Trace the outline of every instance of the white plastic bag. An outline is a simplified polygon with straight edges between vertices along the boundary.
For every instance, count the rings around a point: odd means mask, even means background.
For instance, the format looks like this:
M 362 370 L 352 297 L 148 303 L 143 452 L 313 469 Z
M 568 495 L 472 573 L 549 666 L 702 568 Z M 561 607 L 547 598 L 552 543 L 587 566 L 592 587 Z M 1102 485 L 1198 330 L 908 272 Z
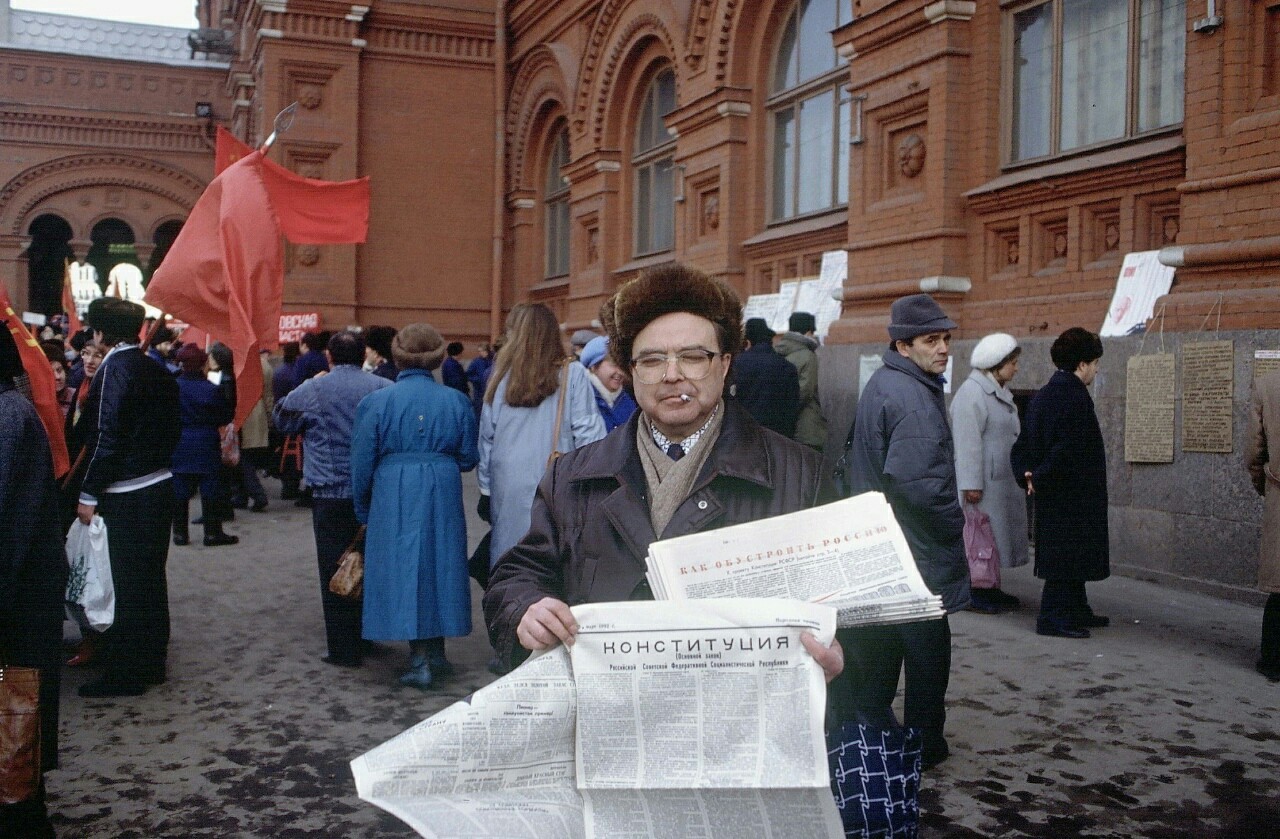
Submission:
M 101 631 L 108 629 L 113 624 L 115 598 L 110 562 L 106 523 L 100 516 L 95 515 L 87 527 L 78 519 L 73 522 L 66 538 L 66 555 L 70 568 L 65 600 L 81 605 L 92 628 Z

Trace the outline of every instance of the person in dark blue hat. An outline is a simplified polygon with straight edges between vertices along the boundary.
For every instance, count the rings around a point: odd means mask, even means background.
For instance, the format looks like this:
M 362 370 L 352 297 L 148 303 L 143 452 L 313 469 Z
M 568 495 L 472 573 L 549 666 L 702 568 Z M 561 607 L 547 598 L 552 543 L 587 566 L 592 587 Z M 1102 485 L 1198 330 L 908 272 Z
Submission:
M 888 348 L 883 357 L 884 365 L 872 375 L 858 402 L 850 455 L 851 494 L 872 491 L 884 493 L 904 533 L 919 571 L 931 591 L 941 597 L 948 614 L 970 606 L 970 581 L 963 541 L 963 513 L 958 500 L 952 436 L 942 390 L 954 323 L 927 293 L 901 297 L 892 304 Z M 938 619 L 905 624 L 840 630 L 839 637 L 848 657 L 845 675 L 831 685 L 831 692 L 852 705 L 848 713 L 879 718 L 888 713 L 895 696 L 901 672 L 905 669 L 904 725 L 924 730 L 922 766 L 930 769 L 950 754 L 944 733 L 952 638 L 946 616 Z

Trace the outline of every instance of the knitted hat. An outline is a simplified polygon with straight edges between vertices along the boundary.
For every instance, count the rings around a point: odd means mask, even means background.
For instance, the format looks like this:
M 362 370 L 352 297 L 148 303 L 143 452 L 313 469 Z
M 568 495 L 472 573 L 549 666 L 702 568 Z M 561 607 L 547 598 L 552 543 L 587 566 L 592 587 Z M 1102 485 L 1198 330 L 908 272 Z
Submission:
M 86 320 L 93 329 L 102 332 L 113 339 L 121 339 L 138 336 L 145 318 L 145 309 L 140 305 L 120 298 L 108 297 L 100 297 L 91 302 L 86 313 Z
M 1004 333 L 994 333 L 983 338 L 973 349 L 970 362 L 973 369 L 980 370 L 989 370 L 998 367 L 1018 346 L 1016 339 L 1011 335 Z
M 623 369 L 629 369 L 634 341 L 639 332 L 658 317 L 675 312 L 686 312 L 709 320 L 716 326 L 721 345 L 718 349 L 725 353 L 736 353 L 742 345 L 742 305 L 735 291 L 723 281 L 709 276 L 696 269 L 676 263 L 648 270 L 624 285 L 602 309 L 604 324 L 610 338 L 609 349 L 611 358 Z
M 393 340 L 391 350 L 394 363 L 398 369 L 422 369 L 431 371 L 439 367 L 445 357 L 446 347 L 441 336 L 433 326 L 425 323 L 413 323 L 401 329 Z
M 579 329 L 572 334 L 570 343 L 575 347 L 585 347 L 589 342 L 598 337 L 598 334 L 588 329 Z
M 923 293 L 900 298 L 894 301 L 891 308 L 891 321 L 887 328 L 891 341 L 910 341 L 920 335 L 954 329 L 956 325 L 930 296 Z
M 768 325 L 767 321 L 762 318 L 749 318 L 744 325 L 744 333 L 745 339 L 753 345 L 757 345 L 763 343 L 771 341 L 776 334 Z
M 590 369 L 594 367 L 598 364 L 605 358 L 608 351 L 609 340 L 608 336 L 598 336 L 590 341 L 583 349 L 580 355 L 580 361 L 585 368 Z
M 184 372 L 198 372 L 202 370 L 206 362 L 207 357 L 205 351 L 195 344 L 188 343 L 181 346 L 175 355 L 175 359 L 181 367 Z

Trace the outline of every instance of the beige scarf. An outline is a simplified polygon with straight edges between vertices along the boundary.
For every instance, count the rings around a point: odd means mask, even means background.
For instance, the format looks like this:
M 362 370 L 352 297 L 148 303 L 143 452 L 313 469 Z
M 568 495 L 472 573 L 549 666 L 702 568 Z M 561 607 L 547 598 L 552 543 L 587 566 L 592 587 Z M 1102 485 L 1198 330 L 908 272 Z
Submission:
M 643 416 L 637 426 L 637 442 L 649 492 L 651 522 L 655 533 L 661 538 L 674 513 L 687 498 L 719 435 L 724 413 L 722 405 L 693 448 L 681 460 L 672 460 L 654 441 L 647 416 Z

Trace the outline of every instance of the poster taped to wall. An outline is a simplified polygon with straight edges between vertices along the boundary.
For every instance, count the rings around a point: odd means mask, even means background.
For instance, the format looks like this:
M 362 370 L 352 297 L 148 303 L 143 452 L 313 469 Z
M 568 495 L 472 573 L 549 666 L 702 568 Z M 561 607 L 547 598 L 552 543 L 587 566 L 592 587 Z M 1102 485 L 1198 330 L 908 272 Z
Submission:
M 1123 261 L 1112 300 L 1099 333 L 1101 337 L 1118 337 L 1142 333 L 1153 314 L 1156 300 L 1170 291 L 1174 277 L 1175 268 L 1161 264 L 1158 259 L 1159 250 L 1127 253 Z

